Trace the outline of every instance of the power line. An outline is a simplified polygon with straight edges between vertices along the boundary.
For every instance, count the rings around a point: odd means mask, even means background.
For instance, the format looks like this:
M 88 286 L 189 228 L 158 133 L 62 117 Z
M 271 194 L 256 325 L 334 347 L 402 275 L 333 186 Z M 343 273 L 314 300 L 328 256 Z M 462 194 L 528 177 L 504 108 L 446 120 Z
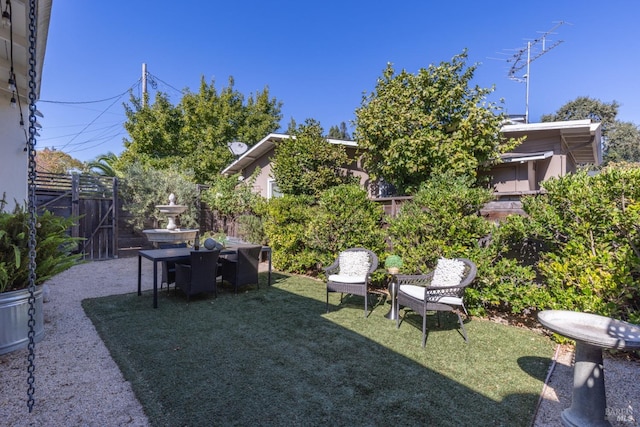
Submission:
M 135 87 L 135 85 L 139 84 L 140 80 L 139 80 L 124 92 L 117 96 L 113 102 L 108 106 L 90 122 L 78 133 L 59 149 L 62 150 L 70 144 L 78 137 L 96 121 L 103 115 L 121 98 L 131 90 Z M 113 99 L 115 98 L 110 98 Z

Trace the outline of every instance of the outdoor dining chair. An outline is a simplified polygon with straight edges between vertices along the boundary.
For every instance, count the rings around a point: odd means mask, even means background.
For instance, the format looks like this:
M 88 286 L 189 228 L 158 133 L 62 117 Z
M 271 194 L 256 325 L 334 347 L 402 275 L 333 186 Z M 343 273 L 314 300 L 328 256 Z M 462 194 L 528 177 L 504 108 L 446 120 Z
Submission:
M 259 289 L 259 280 L 258 276 L 260 256 L 262 250 L 262 246 L 239 246 L 236 254 L 227 256 L 220 258 L 222 269 L 222 279 L 232 285 L 236 294 L 239 288 L 245 286 L 255 284 Z
M 217 298 L 218 262 L 220 251 L 218 250 L 211 251 L 205 250 L 194 251 L 190 252 L 190 259 L 188 263 L 175 262 L 175 285 L 176 289 L 181 289 L 187 296 L 188 302 L 192 295 L 203 293 L 213 293 Z
M 160 283 L 160 287 L 162 290 L 163 285 L 167 283 L 167 290 L 169 292 L 170 284 L 175 282 L 175 261 L 162 261 L 162 278 Z M 188 247 L 186 243 L 159 243 L 159 249 L 182 248 Z
M 327 278 L 326 287 L 326 309 L 329 313 L 329 292 L 341 292 L 340 304 L 344 294 L 358 295 L 364 297 L 364 314 L 366 318 L 368 314 L 368 288 L 371 278 L 371 274 L 378 268 L 378 258 L 376 254 L 370 250 L 363 248 L 351 248 L 340 252 L 337 259 L 329 266 L 323 269 Z
M 425 275 L 396 275 L 398 290 L 396 300 L 398 314 L 401 306 L 407 307 L 422 316 L 422 346 L 425 347 L 427 334 L 427 312 L 435 311 L 438 315 L 438 325 L 440 312 L 453 312 L 457 313 L 459 324 L 466 343 L 468 338 L 460 313 L 461 308 L 468 319 L 468 314 L 464 304 L 464 292 L 466 287 L 472 283 L 476 276 L 477 267 L 471 260 L 464 258 L 449 259 L 441 258 L 438 262 L 435 270 Z M 400 316 L 397 315 L 397 328 L 400 328 Z

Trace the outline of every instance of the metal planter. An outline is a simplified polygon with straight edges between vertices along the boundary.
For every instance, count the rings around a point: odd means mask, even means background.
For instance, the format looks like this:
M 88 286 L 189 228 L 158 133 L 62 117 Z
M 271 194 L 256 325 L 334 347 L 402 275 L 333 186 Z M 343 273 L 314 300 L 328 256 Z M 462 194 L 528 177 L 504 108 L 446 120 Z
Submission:
M 0 293 L 0 354 L 3 354 L 27 347 L 29 342 L 28 334 L 29 330 L 28 324 L 29 318 L 29 292 L 27 288 L 22 290 Z M 35 296 L 35 334 L 34 339 L 37 343 L 42 340 L 44 336 L 43 317 L 43 292 L 42 285 L 36 287 Z

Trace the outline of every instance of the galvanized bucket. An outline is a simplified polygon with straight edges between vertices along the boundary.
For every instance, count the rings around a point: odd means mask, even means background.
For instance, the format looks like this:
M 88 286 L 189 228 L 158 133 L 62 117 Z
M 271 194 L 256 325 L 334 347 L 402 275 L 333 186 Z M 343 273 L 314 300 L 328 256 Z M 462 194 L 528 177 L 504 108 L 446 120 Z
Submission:
M 29 320 L 29 292 L 27 288 L 22 290 L 0 293 L 0 354 L 10 353 L 9 352 L 27 347 L 29 342 L 28 334 L 29 330 L 28 322 Z M 35 296 L 35 333 L 34 340 L 37 342 L 42 340 L 44 336 L 43 317 L 43 292 L 42 285 L 36 287 Z

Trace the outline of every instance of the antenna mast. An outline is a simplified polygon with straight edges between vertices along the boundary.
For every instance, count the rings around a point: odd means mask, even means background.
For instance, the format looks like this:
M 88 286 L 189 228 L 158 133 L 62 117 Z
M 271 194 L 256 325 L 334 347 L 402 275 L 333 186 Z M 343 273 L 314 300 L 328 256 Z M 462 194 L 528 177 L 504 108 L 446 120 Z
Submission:
M 529 123 L 529 99 L 530 77 L 530 64 L 535 60 L 543 55 L 563 42 L 563 40 L 554 41 L 550 46 L 547 46 L 547 36 L 554 33 L 555 30 L 566 22 L 560 20 L 554 27 L 544 33 L 539 37 L 532 41 L 528 41 L 526 47 L 520 49 L 514 54 L 506 60 L 511 66 L 508 72 L 508 77 L 512 80 L 526 83 L 525 108 L 525 123 Z M 521 77 L 517 77 L 516 73 L 526 67 L 526 73 Z M 541 43 L 541 48 L 537 47 Z

